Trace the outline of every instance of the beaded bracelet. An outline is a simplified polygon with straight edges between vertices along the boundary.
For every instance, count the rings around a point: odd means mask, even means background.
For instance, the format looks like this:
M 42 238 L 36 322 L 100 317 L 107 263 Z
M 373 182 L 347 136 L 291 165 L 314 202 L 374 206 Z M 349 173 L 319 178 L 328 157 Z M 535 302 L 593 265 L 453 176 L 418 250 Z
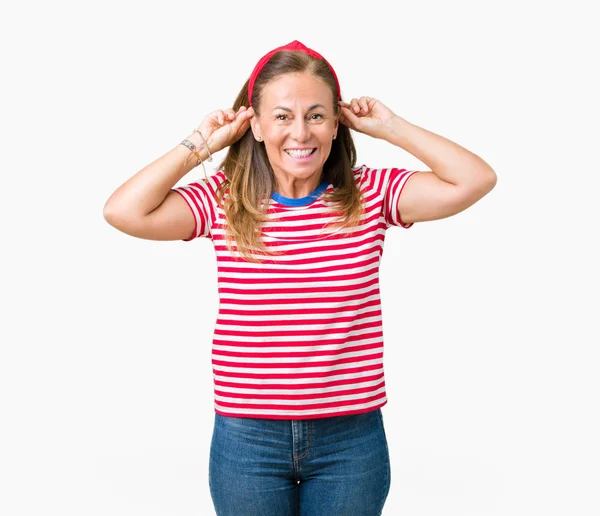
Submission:
M 196 157 L 198 161 L 197 165 L 201 164 L 203 168 L 206 180 L 208 182 L 208 178 L 204 164 L 201 159 L 199 154 L 196 149 L 196 146 L 190 141 L 186 139 L 185 139 L 179 144 L 181 144 L 187 147 Z M 208 161 L 212 161 L 211 157 Z
M 199 164 L 201 163 L 201 159 L 196 149 L 196 146 L 190 141 L 186 139 L 181 142 L 181 144 L 189 148 L 191 152 L 195 154 Z

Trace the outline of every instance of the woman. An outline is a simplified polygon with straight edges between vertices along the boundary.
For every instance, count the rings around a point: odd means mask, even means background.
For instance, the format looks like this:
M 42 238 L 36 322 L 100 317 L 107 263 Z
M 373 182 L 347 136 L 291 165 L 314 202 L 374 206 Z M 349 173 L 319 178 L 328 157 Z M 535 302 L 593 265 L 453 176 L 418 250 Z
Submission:
M 459 145 L 407 122 L 371 96 L 343 102 L 337 77 L 328 60 L 296 40 L 262 56 L 231 109 L 212 111 L 182 143 L 128 180 L 106 201 L 105 219 L 116 228 L 135 237 L 158 240 L 211 238 L 217 255 L 220 304 L 212 348 L 215 414 L 208 480 L 213 502 L 218 515 L 380 515 L 390 487 L 391 471 L 381 408 L 387 402 L 384 377 L 382 327 L 378 272 L 386 229 L 392 226 L 410 228 L 415 222 L 446 218 L 474 204 L 495 186 L 496 174 L 485 162 Z M 410 171 L 400 168 L 375 169 L 358 165 L 350 129 L 396 144 L 428 165 L 433 171 Z M 174 185 L 193 168 L 226 147 L 230 147 L 216 174 L 174 189 Z

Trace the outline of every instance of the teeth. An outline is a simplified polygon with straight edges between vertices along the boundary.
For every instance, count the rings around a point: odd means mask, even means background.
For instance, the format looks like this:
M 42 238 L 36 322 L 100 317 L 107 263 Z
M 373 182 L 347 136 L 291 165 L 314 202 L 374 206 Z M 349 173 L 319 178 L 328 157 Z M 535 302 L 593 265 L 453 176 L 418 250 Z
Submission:
M 310 149 L 305 151 L 291 150 L 286 150 L 287 153 L 293 157 L 305 157 L 311 154 L 313 150 L 314 149 Z

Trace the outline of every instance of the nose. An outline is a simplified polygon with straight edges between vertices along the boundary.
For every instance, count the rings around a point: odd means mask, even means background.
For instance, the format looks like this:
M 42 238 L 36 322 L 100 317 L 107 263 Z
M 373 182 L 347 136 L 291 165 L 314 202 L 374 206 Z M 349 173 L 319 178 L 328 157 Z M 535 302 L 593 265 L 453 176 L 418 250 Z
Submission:
M 292 125 L 291 132 L 292 137 L 296 140 L 300 142 L 307 141 L 310 137 L 310 127 L 306 120 L 302 117 L 296 117 Z

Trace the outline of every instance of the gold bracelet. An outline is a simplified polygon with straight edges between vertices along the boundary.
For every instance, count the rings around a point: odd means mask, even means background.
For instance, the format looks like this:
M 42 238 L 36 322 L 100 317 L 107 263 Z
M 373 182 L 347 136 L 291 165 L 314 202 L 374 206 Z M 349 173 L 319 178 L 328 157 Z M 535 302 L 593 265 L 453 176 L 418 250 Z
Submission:
M 201 159 L 199 154 L 196 149 L 196 146 L 190 141 L 186 139 L 185 139 L 180 143 L 183 145 L 187 147 L 196 157 L 198 162 L 196 166 L 201 164 L 203 168 L 206 180 L 208 182 L 208 178 L 205 167 Z
M 203 141 L 207 148 L 209 155 L 209 156 L 207 159 L 208 162 L 212 162 L 213 161 L 212 156 L 212 154 L 208 145 L 208 143 L 207 143 L 199 129 L 200 128 L 196 128 L 195 127 L 194 132 L 198 132 Z
M 201 162 L 201 160 L 200 156 L 196 150 L 192 150 L 191 152 L 196 156 L 198 162 L 197 164 L 198 166 Z

